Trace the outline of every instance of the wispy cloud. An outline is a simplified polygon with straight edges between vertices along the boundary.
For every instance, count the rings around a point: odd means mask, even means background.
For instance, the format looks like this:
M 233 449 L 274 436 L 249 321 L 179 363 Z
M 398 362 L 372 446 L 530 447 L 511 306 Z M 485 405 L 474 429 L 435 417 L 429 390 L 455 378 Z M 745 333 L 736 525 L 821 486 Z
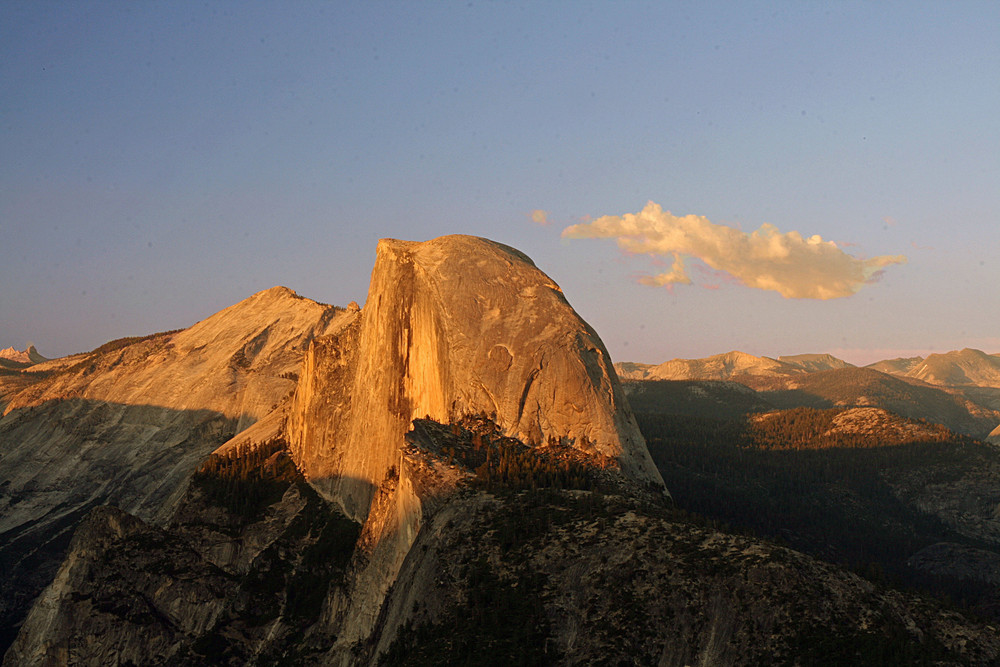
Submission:
M 546 211 L 539 209 L 534 209 L 530 214 L 531 220 L 535 223 L 541 225 L 548 225 L 548 215 Z
M 906 256 L 898 255 L 862 259 L 846 253 L 834 241 L 824 241 L 818 234 L 805 239 L 798 231 L 780 232 L 774 225 L 764 224 L 752 233 L 713 223 L 703 216 L 676 216 L 650 201 L 639 213 L 616 216 L 604 216 L 589 222 L 569 226 L 562 231 L 563 238 L 614 238 L 623 250 L 630 253 L 672 258 L 670 271 L 639 278 L 640 283 L 657 286 L 692 283 L 684 263 L 685 257 L 696 257 L 715 269 L 728 273 L 749 287 L 775 291 L 788 298 L 830 299 L 849 296 L 879 278 L 884 267 L 906 262 Z

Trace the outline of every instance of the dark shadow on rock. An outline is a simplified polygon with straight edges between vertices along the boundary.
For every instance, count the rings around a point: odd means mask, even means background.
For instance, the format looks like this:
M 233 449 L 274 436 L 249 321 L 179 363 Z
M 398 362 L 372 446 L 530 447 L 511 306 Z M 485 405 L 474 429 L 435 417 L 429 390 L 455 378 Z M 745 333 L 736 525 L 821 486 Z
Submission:
M 239 418 L 207 410 L 180 410 L 148 405 L 131 405 L 79 398 L 49 400 L 37 406 L 10 411 L 0 423 L 0 523 L 0 653 L 11 644 L 33 601 L 53 577 L 66 552 L 71 535 L 84 516 L 95 506 L 112 503 L 147 520 L 164 521 L 169 508 L 178 501 L 191 475 L 205 457 L 234 434 Z
M 761 396 L 778 407 L 811 407 L 856 406 L 879 407 L 908 418 L 923 419 L 942 424 L 955 431 L 980 438 L 985 437 L 996 424 L 1000 414 L 985 404 L 974 406 L 969 404 L 968 398 L 957 389 L 929 385 L 918 381 L 909 381 L 867 368 L 847 368 L 810 373 L 796 378 L 793 387 L 761 391 Z
M 800 551 L 849 568 L 876 581 L 883 581 L 959 601 L 996 621 L 1000 587 L 977 583 L 975 588 L 958 577 L 929 577 L 908 562 L 912 555 L 936 543 L 948 542 L 1000 555 L 1000 542 L 990 516 L 1000 498 L 996 489 L 1000 455 L 995 447 L 927 425 L 928 440 L 914 441 L 900 437 L 895 441 L 859 434 L 842 436 L 855 446 L 802 447 L 797 450 L 789 437 L 788 448 L 761 448 L 753 445 L 754 440 L 769 435 L 753 434 L 745 421 L 639 414 L 639 422 L 653 458 L 679 506 L 732 530 L 778 541 Z M 810 416 L 800 412 L 801 424 Z
M 73 565 L 61 573 L 57 608 L 44 610 L 38 621 L 29 615 L 20 638 L 7 655 L 7 664 L 23 655 L 58 652 L 61 646 L 71 646 L 70 662 L 92 663 L 96 656 L 121 663 L 194 665 L 199 664 L 272 664 L 312 659 L 325 652 L 336 637 L 323 624 L 323 608 L 332 593 L 344 597 L 349 565 L 356 550 L 360 527 L 323 500 L 295 467 L 280 438 L 236 455 L 210 456 L 196 472 L 169 525 L 161 528 L 111 506 L 99 506 L 87 514 L 72 537 Z M 306 639 L 303 632 L 317 625 L 314 639 Z
M 775 407 L 763 393 L 732 381 L 708 380 L 624 380 L 622 386 L 634 412 L 650 414 L 679 414 L 697 417 L 734 418 L 753 412 L 763 412 Z

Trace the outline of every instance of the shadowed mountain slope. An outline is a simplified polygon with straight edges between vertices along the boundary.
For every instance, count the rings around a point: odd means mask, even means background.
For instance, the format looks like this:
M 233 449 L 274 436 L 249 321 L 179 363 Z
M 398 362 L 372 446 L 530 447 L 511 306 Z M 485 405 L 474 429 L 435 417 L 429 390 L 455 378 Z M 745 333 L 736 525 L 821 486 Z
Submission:
M 652 368 L 639 364 L 617 364 L 616 368 L 630 367 L 629 397 L 637 403 L 637 411 L 655 413 L 695 414 L 710 408 L 712 401 L 703 401 L 705 397 L 713 398 L 720 416 L 777 408 L 808 407 L 821 408 L 859 406 L 879 407 L 909 418 L 931 420 L 963 434 L 985 439 L 1000 423 L 1000 389 L 975 385 L 955 386 L 929 383 L 897 372 L 889 373 L 877 370 L 878 365 L 858 368 L 827 355 L 799 355 L 778 361 L 762 358 L 763 363 L 754 362 L 758 358 L 738 353 L 731 353 L 700 360 L 677 360 Z M 670 375 L 688 377 L 687 385 L 670 385 L 681 380 L 654 380 L 654 369 L 671 368 Z M 723 390 L 718 377 L 754 390 L 751 394 Z M 888 361 L 881 367 L 894 368 Z
M 487 419 L 473 418 L 449 425 L 419 419 L 408 438 L 403 458 L 424 468 L 422 484 L 445 472 L 458 486 L 426 508 L 414 542 L 378 609 L 370 634 L 343 648 L 344 614 L 364 587 L 371 556 L 366 544 L 372 532 L 345 519 L 303 483 L 278 441 L 214 456 L 200 470 L 166 531 L 108 507 L 96 510 L 79 529 L 58 576 L 34 608 L 4 665 L 69 664 L 225 665 L 264 664 L 341 665 L 441 665 L 707 664 L 724 665 L 867 664 L 988 665 L 1000 657 L 1000 640 L 993 627 L 911 594 L 902 594 L 795 551 L 749 537 L 728 534 L 617 485 L 622 476 L 587 465 L 587 456 L 572 447 L 533 447 L 502 435 Z
M 773 404 L 764 399 L 758 392 L 740 383 L 729 381 L 705 380 L 624 380 L 622 385 L 626 395 L 636 413 L 655 414 L 671 414 L 718 418 L 734 418 L 754 412 L 763 412 L 774 408 Z
M 639 421 L 655 460 L 682 506 L 733 527 L 783 541 L 793 547 L 832 562 L 843 564 L 878 580 L 887 580 L 960 601 L 992 619 L 1000 619 L 1000 584 L 990 582 L 987 570 L 978 575 L 967 564 L 976 556 L 987 569 L 1000 555 L 1000 452 L 994 447 L 956 434 L 939 425 L 902 418 L 878 407 L 822 409 L 797 408 L 728 419 L 660 414 L 639 414 Z M 962 556 L 951 566 L 942 558 L 947 552 Z
M 210 455 L 192 476 L 188 460 L 173 467 L 191 482 L 139 518 L 107 506 L 94 510 L 76 532 L 68 556 L 29 614 L 4 664 L 305 665 L 480 664 L 864 664 L 991 664 L 1000 654 L 995 628 L 920 597 L 899 593 L 801 554 L 757 539 L 730 535 L 673 507 L 600 339 L 573 311 L 557 286 L 522 253 L 501 244 L 462 235 L 422 242 L 380 241 L 365 309 L 338 312 L 317 331 L 294 337 L 284 348 L 306 353 L 295 370 L 267 361 L 272 338 L 258 330 L 233 343 L 220 327 L 210 344 L 227 352 L 223 378 L 264 368 L 295 385 L 291 401 L 277 399 Z M 751 390 L 734 383 L 691 383 L 681 387 L 689 396 L 740 397 L 749 408 L 757 399 Z M 871 424 L 897 424 L 893 417 L 848 411 L 831 419 L 836 439 Z M 111 372 L 119 365 L 110 356 L 49 368 L 48 382 L 63 372 Z M 230 394 L 216 385 L 220 402 L 204 406 L 233 421 Z M 48 390 L 14 394 L 21 415 Z M 746 375 L 754 366 L 735 356 L 721 364 Z M 176 397 L 196 393 L 220 373 L 213 370 Z M 194 457 L 205 438 L 177 443 L 177 450 Z M 98 358 L 144 343 L 129 340 L 101 349 Z
M 953 430 L 980 438 L 985 437 L 1000 420 L 1000 412 L 969 401 L 962 394 L 949 392 L 942 388 L 912 382 L 867 368 L 847 368 L 806 374 L 793 380 L 760 388 L 761 397 L 779 407 L 813 407 L 862 406 L 881 407 L 904 417 L 927 420 L 944 425 Z
M 342 325 L 352 314 L 299 297 L 281 286 L 257 294 L 185 330 L 113 341 L 90 353 L 36 364 L 18 374 L 0 376 L 0 385 L 7 387 L 0 429 L 0 559 L 0 620 L 9 633 L 15 631 L 31 600 L 52 576 L 77 522 L 93 506 L 110 502 L 147 520 L 162 521 L 173 511 L 192 472 L 216 446 L 269 413 L 295 389 L 294 377 L 309 341 Z

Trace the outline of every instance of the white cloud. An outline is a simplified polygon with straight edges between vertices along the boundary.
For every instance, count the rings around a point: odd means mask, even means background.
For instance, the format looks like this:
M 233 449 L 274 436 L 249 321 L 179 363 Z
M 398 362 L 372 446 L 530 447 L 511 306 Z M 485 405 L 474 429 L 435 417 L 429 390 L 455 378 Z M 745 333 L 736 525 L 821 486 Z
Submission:
M 532 211 L 530 215 L 533 222 L 534 222 L 540 225 L 547 225 L 548 223 L 547 212 L 541 209 L 537 209 Z
M 569 226 L 562 231 L 563 238 L 615 238 L 620 248 L 629 253 L 673 257 L 671 271 L 641 278 L 640 283 L 660 286 L 691 283 L 684 265 L 684 256 L 696 257 L 715 269 L 728 273 L 749 287 L 775 291 L 787 298 L 831 299 L 853 295 L 866 284 L 877 280 L 883 267 L 907 262 L 903 255 L 885 256 L 863 259 L 848 254 L 831 241 L 824 241 L 818 234 L 805 239 L 798 231 L 782 233 L 773 225 L 765 224 L 750 234 L 726 226 L 713 223 L 703 216 L 690 215 L 677 217 L 650 201 L 640 213 L 617 216 L 604 216 L 590 222 Z

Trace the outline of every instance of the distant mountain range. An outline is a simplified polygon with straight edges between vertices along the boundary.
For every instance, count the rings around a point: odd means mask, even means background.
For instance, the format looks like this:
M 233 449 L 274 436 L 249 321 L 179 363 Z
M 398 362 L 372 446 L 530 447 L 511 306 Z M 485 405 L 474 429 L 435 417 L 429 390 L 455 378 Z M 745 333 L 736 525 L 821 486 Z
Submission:
M 657 365 L 631 362 L 622 362 L 615 364 L 620 378 L 646 380 L 732 380 L 742 376 L 768 376 L 781 377 L 823 371 L 857 367 L 830 354 L 802 354 L 775 358 L 760 357 L 737 351 L 732 351 L 700 359 L 673 359 Z M 951 386 L 968 386 L 1000 388 L 1000 354 L 988 354 L 979 350 L 967 348 L 962 350 L 920 357 L 900 358 L 876 362 L 865 367 L 886 374 L 918 380 L 934 385 Z
M 800 407 L 822 408 L 867 406 L 883 408 L 904 417 L 940 423 L 957 432 L 979 438 L 1000 441 L 1000 355 L 990 355 L 978 350 L 965 349 L 921 358 L 885 360 L 860 368 L 828 354 L 809 354 L 768 358 L 735 351 L 700 359 L 674 359 L 658 365 L 627 362 L 614 364 L 629 396 L 638 411 L 658 412 L 666 409 L 678 414 L 709 416 L 703 412 L 714 410 L 752 412 L 768 406 L 773 409 Z M 733 383 L 752 389 L 752 394 L 733 392 Z M 703 400 L 713 396 L 718 400 Z
M 19 351 L 12 347 L 0 350 L 0 368 L 20 369 L 49 360 L 42 356 L 33 345 L 29 345 L 25 350 Z
M 941 354 L 932 354 L 908 371 L 907 376 L 926 381 L 931 384 L 959 386 L 957 385 L 973 385 L 983 387 L 1000 387 L 1000 354 L 987 354 L 978 350 L 966 348 L 960 351 L 954 351 Z

